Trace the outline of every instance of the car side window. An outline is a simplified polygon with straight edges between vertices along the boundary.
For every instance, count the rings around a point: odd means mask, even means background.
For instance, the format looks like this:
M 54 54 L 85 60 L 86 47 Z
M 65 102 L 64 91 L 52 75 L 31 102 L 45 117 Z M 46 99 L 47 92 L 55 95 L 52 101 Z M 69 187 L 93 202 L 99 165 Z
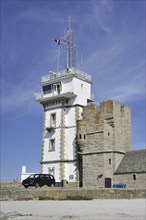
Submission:
M 44 175 L 40 175 L 40 178 L 43 179 L 46 177 Z
M 45 179 L 49 179 L 49 175 L 47 175 L 46 174 Z
M 35 175 L 35 178 L 38 178 L 39 176 L 40 175 Z

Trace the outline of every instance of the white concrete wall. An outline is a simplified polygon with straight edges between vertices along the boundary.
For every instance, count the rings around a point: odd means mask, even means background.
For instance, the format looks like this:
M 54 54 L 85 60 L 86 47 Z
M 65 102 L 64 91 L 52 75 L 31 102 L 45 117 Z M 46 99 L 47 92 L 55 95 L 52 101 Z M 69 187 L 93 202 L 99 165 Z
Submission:
M 74 77 L 73 80 L 73 91 L 77 96 L 76 100 L 75 100 L 74 104 L 79 104 L 85 106 L 83 105 L 87 105 L 87 99 L 91 99 L 91 84 L 79 79 Z
M 21 174 L 21 183 L 24 179 L 28 178 L 31 174 L 35 174 L 33 173 L 24 173 L 26 174 Z
M 65 149 L 64 147 L 65 153 L 65 159 L 68 160 L 74 160 L 76 157 L 76 139 L 75 141 L 76 135 L 76 107 L 72 105 L 87 105 L 87 99 L 91 99 L 91 84 L 86 82 L 71 75 L 72 76 L 66 77 L 68 78 L 62 77 L 61 82 L 61 88 L 62 86 L 61 94 L 69 92 L 73 93 L 77 96 L 70 99 L 67 105 L 72 107 L 66 107 L 65 110 Z M 47 164 L 43 164 L 43 173 L 48 173 L 48 168 L 51 167 L 55 168 L 55 177 L 56 181 L 60 181 L 59 176 L 60 178 L 60 162 L 54 162 L 61 159 L 60 156 L 60 150 L 61 126 L 60 128 L 61 122 L 61 105 L 60 108 L 52 109 L 49 108 L 47 112 L 46 111 L 46 116 L 45 127 L 50 127 L 50 115 L 53 113 L 57 114 L 56 115 L 56 127 L 54 131 L 48 132 L 46 130 L 46 134 L 45 137 L 43 141 L 44 143 L 44 147 L 43 151 L 44 155 L 43 160 L 45 162 L 49 161 L 49 163 Z M 70 163 L 65 163 L 65 179 L 69 181 L 75 181 L 76 177 L 75 175 L 76 171 L 76 166 L 75 162 L 68 162 Z M 51 139 L 55 139 L 55 151 L 49 151 L 49 140 Z M 82 107 L 80 107 L 79 110 L 79 117 L 81 120 L 82 116 Z M 50 97 L 54 95 L 52 94 L 54 93 L 46 95 L 46 96 Z M 52 106 L 52 108 L 54 107 L 56 106 Z
M 59 176 L 60 173 L 58 172 L 60 172 L 59 167 L 59 163 L 50 163 L 48 164 L 44 164 L 43 167 L 43 173 L 48 174 L 49 172 L 49 168 L 55 168 L 55 174 L 54 172 L 55 181 L 58 182 L 60 181 Z
M 66 159 L 70 160 L 75 159 L 75 147 L 76 143 L 75 142 L 76 132 L 76 128 L 68 128 L 70 129 L 66 129 L 65 134 L 66 134 L 65 143 L 65 153 Z
M 75 182 L 76 180 L 76 166 L 75 162 L 71 162 L 73 163 L 66 163 L 65 166 L 65 180 L 67 180 L 69 182 Z
M 33 174 L 35 173 L 30 173 L 26 172 L 26 165 L 23 165 L 22 167 L 21 178 L 21 182 L 32 174 Z
M 66 78 L 62 79 L 61 83 L 62 81 L 62 92 L 61 93 L 73 92 L 73 82 L 72 84 L 73 77 L 71 76 L 68 78 Z
M 68 108 L 66 108 L 65 124 L 65 125 L 69 127 L 74 126 L 76 126 L 75 115 L 75 107 L 70 108 L 72 107 Z
M 69 163 L 65 163 L 65 180 L 69 181 L 70 182 L 75 182 L 76 178 L 76 166 L 75 162 L 71 162 Z M 47 173 L 46 174 L 48 173 L 48 168 L 55 168 L 55 174 L 54 174 L 56 182 L 62 181 L 60 179 L 60 170 L 59 163 L 51 163 L 49 164 L 44 164 L 43 167 L 43 173 Z
M 49 134 L 48 132 L 47 138 L 44 139 L 44 161 L 49 161 L 58 160 L 60 159 L 59 155 L 60 149 L 60 129 L 56 129 L 56 130 L 53 135 L 53 131 L 51 136 L 50 132 Z M 50 139 L 55 139 L 55 151 L 49 151 L 49 143 Z

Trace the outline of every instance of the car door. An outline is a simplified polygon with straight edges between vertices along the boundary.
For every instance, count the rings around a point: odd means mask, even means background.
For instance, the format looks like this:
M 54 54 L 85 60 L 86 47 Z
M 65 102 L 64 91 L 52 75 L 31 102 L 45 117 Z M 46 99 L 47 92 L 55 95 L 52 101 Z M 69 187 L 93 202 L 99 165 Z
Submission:
M 44 174 L 40 174 L 39 179 L 39 185 L 42 186 L 46 185 L 45 176 Z
M 49 175 L 45 175 L 45 185 L 50 186 L 50 175 L 48 174 Z
M 55 180 L 53 175 L 49 175 L 49 180 L 50 186 L 55 185 Z
M 35 174 L 34 177 L 34 185 L 33 183 L 34 187 L 37 183 L 40 184 L 39 181 L 39 174 Z

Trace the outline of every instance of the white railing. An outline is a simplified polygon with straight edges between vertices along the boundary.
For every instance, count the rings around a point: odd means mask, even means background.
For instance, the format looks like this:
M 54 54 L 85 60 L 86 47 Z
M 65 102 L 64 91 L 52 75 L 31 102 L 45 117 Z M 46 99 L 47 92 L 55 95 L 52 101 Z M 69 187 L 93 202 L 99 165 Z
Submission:
M 48 75 L 42 77 L 42 83 L 58 78 L 64 76 L 71 75 L 71 74 L 75 75 L 80 78 L 84 80 L 86 80 L 90 82 L 92 82 L 92 78 L 91 75 L 90 75 L 83 71 L 75 68 L 71 68 L 69 69 L 63 70 L 59 72 L 55 72 L 57 73 L 50 71 L 52 73 Z
M 43 93 L 41 92 L 37 92 L 39 93 L 33 93 L 35 96 L 36 100 L 40 100 L 43 99 Z

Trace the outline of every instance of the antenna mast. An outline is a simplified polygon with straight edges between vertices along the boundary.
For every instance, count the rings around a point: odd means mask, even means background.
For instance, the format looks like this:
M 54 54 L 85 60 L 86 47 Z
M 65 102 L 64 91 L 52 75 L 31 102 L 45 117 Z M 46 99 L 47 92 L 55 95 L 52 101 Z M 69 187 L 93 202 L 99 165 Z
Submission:
M 70 27 L 71 19 L 71 17 L 68 17 L 68 23 L 67 34 L 66 38 L 67 46 L 67 68 L 70 68 L 74 67 L 74 50 L 73 35 L 73 31 Z

